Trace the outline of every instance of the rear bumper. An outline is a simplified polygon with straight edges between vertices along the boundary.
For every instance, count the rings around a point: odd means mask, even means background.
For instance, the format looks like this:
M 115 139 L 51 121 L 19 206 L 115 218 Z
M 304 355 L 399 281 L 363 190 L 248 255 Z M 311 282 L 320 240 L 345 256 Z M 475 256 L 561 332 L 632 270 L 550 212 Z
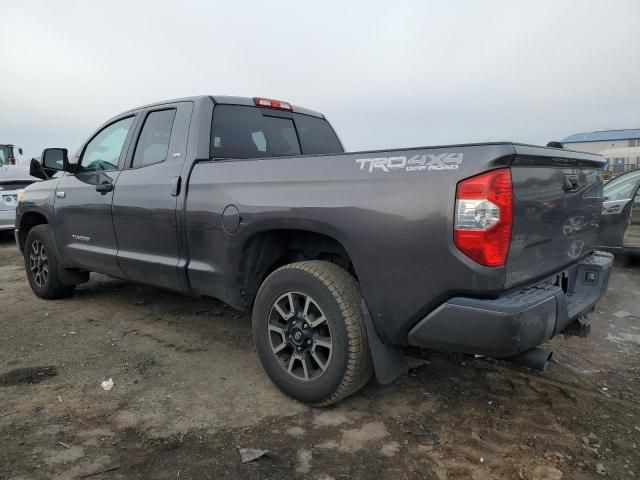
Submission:
M 408 334 L 408 344 L 415 346 L 440 350 L 499 357 L 509 357 L 537 346 L 565 329 L 579 318 L 583 320 L 606 291 L 613 262 L 612 254 L 597 251 L 585 259 L 535 285 L 492 300 L 461 297 L 455 297 L 441 305 L 418 323 Z M 564 291 L 562 279 L 555 284 L 558 278 L 564 278 Z
M 15 225 L 16 211 L 14 210 L 0 210 L 0 230 L 13 230 Z
M 613 254 L 634 255 L 640 255 L 640 246 L 636 247 L 630 247 L 618 246 L 614 247 L 608 246 L 598 246 L 597 248 L 601 249 L 601 250 L 609 252 Z

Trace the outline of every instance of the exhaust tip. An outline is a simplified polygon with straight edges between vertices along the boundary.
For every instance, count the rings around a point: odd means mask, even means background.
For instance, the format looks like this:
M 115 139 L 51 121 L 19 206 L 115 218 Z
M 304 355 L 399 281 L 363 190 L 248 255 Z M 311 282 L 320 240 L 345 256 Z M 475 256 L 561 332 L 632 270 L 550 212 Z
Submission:
M 540 371 L 544 371 L 547 367 L 548 364 L 554 352 L 538 347 L 535 348 L 522 352 L 512 357 L 507 358 L 507 360 L 520 365 L 526 366 L 526 367 Z

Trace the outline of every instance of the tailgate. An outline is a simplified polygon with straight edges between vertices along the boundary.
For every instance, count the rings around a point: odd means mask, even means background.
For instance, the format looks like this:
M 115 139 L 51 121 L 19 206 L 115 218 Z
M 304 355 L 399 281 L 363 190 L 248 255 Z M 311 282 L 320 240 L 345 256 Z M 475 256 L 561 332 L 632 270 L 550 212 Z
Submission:
M 506 268 L 506 288 L 558 272 L 594 250 L 603 200 L 602 187 L 602 170 L 605 160 L 598 155 L 554 149 L 516 145 L 516 155 L 511 167 L 514 205 L 512 238 Z

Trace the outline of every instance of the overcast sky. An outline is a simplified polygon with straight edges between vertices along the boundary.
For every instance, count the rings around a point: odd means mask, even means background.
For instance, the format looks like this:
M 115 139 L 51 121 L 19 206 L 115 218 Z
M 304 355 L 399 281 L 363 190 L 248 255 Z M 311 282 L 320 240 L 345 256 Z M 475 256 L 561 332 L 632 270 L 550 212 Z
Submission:
M 542 143 L 581 131 L 615 128 L 640 128 L 640 1 L 392 1 L 224 1 L 18 1 L 0 0 L 0 61 L 0 143 L 14 143 L 24 147 L 26 158 L 36 155 L 45 147 L 66 147 L 74 151 L 96 127 L 115 114 L 139 105 L 169 98 L 201 94 L 218 94 L 272 97 L 317 110 L 326 114 L 349 150 L 502 140 Z

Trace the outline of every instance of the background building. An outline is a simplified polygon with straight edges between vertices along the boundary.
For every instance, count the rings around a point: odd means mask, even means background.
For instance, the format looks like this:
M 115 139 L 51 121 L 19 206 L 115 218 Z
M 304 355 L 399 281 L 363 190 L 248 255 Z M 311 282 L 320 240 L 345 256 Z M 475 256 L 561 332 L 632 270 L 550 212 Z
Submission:
M 625 129 L 621 130 L 607 130 L 584 133 L 579 133 L 571 135 L 562 140 L 561 142 L 565 148 L 575 150 L 599 154 L 604 156 L 608 160 L 607 167 L 612 173 L 619 174 L 623 172 L 640 168 L 640 129 Z

